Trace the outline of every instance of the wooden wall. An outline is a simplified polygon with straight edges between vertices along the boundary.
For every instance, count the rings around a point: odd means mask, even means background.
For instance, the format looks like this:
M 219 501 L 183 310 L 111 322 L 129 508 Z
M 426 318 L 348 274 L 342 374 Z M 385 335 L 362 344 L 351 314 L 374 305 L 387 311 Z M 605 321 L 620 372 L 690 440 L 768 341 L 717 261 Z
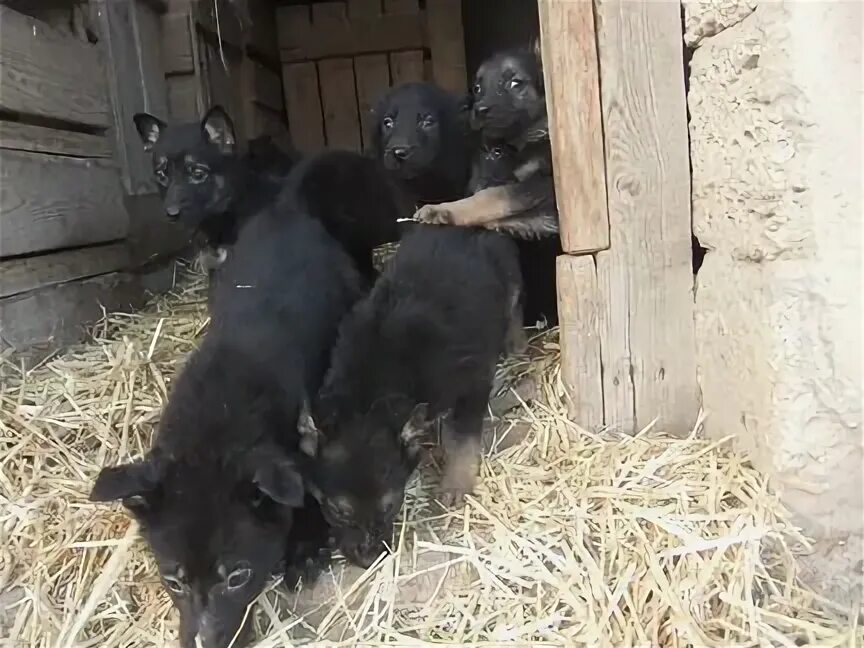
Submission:
M 287 111 L 294 144 L 301 151 L 312 152 L 331 147 L 358 151 L 364 149 L 370 107 L 393 85 L 405 82 L 431 80 L 452 91 L 464 92 L 467 86 L 460 0 L 427 0 L 422 10 L 418 0 L 351 0 L 346 2 L 297 3 L 280 7 L 277 12 L 278 39 Z
M 585 427 L 609 426 L 631 432 L 639 431 L 657 418 L 660 426 L 671 433 L 689 434 L 700 408 L 695 361 L 689 167 L 680 8 L 676 3 L 629 2 L 625 0 L 597 0 L 593 3 L 562 0 L 539 0 L 540 23 L 563 250 L 568 254 L 558 260 L 558 280 L 563 379 L 571 397 L 571 415 Z
M 143 295 L 143 277 L 131 274 L 140 252 L 133 243 L 135 231 L 156 221 L 158 213 L 144 216 L 145 225 L 130 217 L 129 197 L 154 191 L 149 163 L 131 142 L 128 126 L 131 111 L 157 105 L 165 98 L 158 60 L 140 58 L 140 45 L 158 44 L 151 31 L 159 26 L 153 4 L 122 0 L 96 0 L 92 6 L 67 0 L 16 1 L 0 8 L 0 259 L 0 347 L 23 349 L 38 345 L 52 348 L 80 338 L 84 324 L 101 316 L 102 305 L 117 308 L 137 304 Z M 173 242 L 170 236 L 160 240 L 160 249 Z
M 284 146 L 290 143 L 285 112 L 276 32 L 276 3 L 272 0 L 248 0 L 249 17 L 238 15 L 234 5 L 226 0 L 217 3 L 192 0 L 168 0 L 168 10 L 162 19 L 163 33 L 162 51 L 168 94 L 168 118 L 177 121 L 193 121 L 201 117 L 208 108 L 216 104 L 222 105 L 232 117 L 241 143 L 262 135 L 269 135 Z

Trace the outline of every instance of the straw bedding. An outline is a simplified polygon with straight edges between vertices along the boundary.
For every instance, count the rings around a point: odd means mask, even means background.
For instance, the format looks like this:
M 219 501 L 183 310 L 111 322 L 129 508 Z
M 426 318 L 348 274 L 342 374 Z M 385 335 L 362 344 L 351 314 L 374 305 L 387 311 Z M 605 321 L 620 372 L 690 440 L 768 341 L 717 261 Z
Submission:
M 337 563 L 313 586 L 292 594 L 275 584 L 248 613 L 255 615 L 261 646 L 320 645 L 378 645 L 733 646 L 862 646 L 864 637 L 858 614 L 823 599 L 799 583 L 795 556 L 809 546 L 791 525 L 763 478 L 725 442 L 670 438 L 651 428 L 634 437 L 589 433 L 566 419 L 559 385 L 557 332 L 535 336 L 528 357 L 503 365 L 500 378 L 508 384 L 530 373 L 537 381 L 539 396 L 490 424 L 481 484 L 462 511 L 446 511 L 434 500 L 438 458 L 432 451 L 419 477 L 412 482 L 394 547 L 400 547 L 366 572 Z M 207 326 L 203 278 L 185 270 L 175 292 L 134 315 L 110 314 L 94 329 L 91 341 L 24 372 L 12 356 L 3 359 L 0 410 L 0 645 L 134 647 L 174 645 L 176 619 L 144 546 L 122 508 L 87 503 L 87 494 L 99 467 L 141 455 L 147 447 L 174 374 Z

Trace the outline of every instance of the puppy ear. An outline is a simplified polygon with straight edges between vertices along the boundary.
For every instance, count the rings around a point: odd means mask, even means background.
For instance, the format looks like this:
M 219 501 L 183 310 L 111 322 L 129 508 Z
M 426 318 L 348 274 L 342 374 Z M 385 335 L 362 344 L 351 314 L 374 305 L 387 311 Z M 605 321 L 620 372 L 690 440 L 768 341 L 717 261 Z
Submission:
M 135 125 L 144 146 L 145 151 L 150 151 L 159 139 L 167 124 L 149 113 L 138 113 L 133 116 L 133 121 Z
M 280 449 L 273 447 L 267 447 L 256 450 L 249 458 L 250 466 L 253 475 L 252 480 L 259 491 L 278 503 L 293 508 L 299 508 L 303 505 L 305 491 L 302 477 L 295 461 L 287 456 Z
M 313 418 L 309 404 L 308 399 L 304 398 L 300 410 L 298 421 L 298 431 L 300 435 L 300 441 L 299 446 L 301 451 L 305 454 L 314 458 L 317 454 L 321 434 Z
M 545 83 L 543 69 L 541 36 L 538 36 L 532 39 L 530 50 L 533 56 L 537 70 L 536 86 L 541 93 L 545 93 Z
M 236 146 L 236 137 L 233 122 L 225 110 L 220 105 L 215 105 L 210 109 L 201 122 L 202 131 L 207 141 L 217 146 L 223 154 L 231 154 L 235 152 Z
M 99 473 L 89 496 L 90 502 L 104 502 L 118 500 L 122 500 L 124 506 L 137 516 L 141 515 L 151 510 L 154 506 L 157 493 L 161 483 L 162 466 L 157 453 L 153 452 L 142 461 L 104 468 Z

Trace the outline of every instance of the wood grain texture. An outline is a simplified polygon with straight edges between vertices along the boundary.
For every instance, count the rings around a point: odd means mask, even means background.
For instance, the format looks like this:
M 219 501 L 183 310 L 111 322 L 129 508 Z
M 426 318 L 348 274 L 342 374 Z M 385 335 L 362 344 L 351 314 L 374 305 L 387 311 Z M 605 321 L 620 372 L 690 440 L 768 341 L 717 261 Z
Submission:
M 248 5 L 251 22 L 246 45 L 249 51 L 275 65 L 279 63 L 279 53 L 276 17 L 276 3 L 272 0 L 249 0 Z
M 233 4 L 228 0 L 206 0 L 192 3 L 192 14 L 199 28 L 216 37 L 217 31 L 224 45 L 231 45 L 237 48 L 244 48 L 246 37 L 241 20 L 234 8 Z
M 243 99 L 247 101 L 253 101 L 268 107 L 273 110 L 280 111 L 284 110 L 284 99 L 281 76 L 269 68 L 248 57 L 243 59 L 244 94 Z
M 392 81 L 393 86 L 411 82 L 424 82 L 425 70 L 422 50 L 410 50 L 412 51 L 395 52 L 390 55 L 390 61 Z
M 97 13 L 100 21 L 103 45 L 107 54 L 107 75 L 112 103 L 116 157 L 119 162 L 124 189 L 130 196 L 157 192 L 157 187 L 153 175 L 150 155 L 144 149 L 133 121 L 133 114 L 140 112 L 147 112 L 163 117 L 167 115 L 167 95 L 164 72 L 159 54 L 162 41 L 160 18 L 150 5 L 132 0 L 96 0 Z
M 283 85 L 292 141 L 297 150 L 304 153 L 311 153 L 322 150 L 325 142 L 324 137 L 323 120 L 318 82 L 318 72 L 314 62 L 283 65 Z
M 431 54 L 432 70 L 432 79 L 443 88 L 451 92 L 462 93 L 466 91 L 467 77 L 465 58 L 465 39 L 462 20 L 462 0 L 427 0 L 426 7 L 427 40 Z
M 218 46 L 201 37 L 199 50 L 202 62 L 202 77 L 206 91 L 205 111 L 214 105 L 221 105 L 233 119 L 237 139 L 242 145 L 247 139 L 243 115 L 250 99 L 246 94 L 244 83 L 244 57 L 239 50 L 225 49 L 220 53 Z
M 333 149 L 361 151 L 360 127 L 355 90 L 353 60 L 349 58 L 326 59 L 318 63 L 327 147 Z
M 108 127 L 112 122 L 101 48 L 79 41 L 72 36 L 63 34 L 40 22 L 0 5 L 0 93 L 0 108 L 7 110 L 57 119 L 97 127 Z
M 278 33 L 280 41 L 280 55 L 283 63 L 397 50 L 420 48 L 424 45 L 423 15 L 419 12 L 384 13 L 370 19 L 367 14 L 349 11 L 344 2 L 325 2 L 312 5 L 311 17 L 308 5 L 280 6 L 277 10 Z
M 81 157 L 89 157 L 110 158 L 113 154 L 113 144 L 106 135 L 97 135 L 47 128 L 18 122 L 6 121 L 0 121 L 0 148 Z
M 128 267 L 130 260 L 129 246 L 125 243 L 119 243 L 57 252 L 37 256 L 0 261 L 0 299 L 55 284 L 96 276 Z
M 194 64 L 192 42 L 193 24 L 189 12 L 167 14 L 162 17 L 162 55 L 165 74 L 194 73 Z
M 200 118 L 203 101 L 201 97 L 201 85 L 198 78 L 193 74 L 172 76 L 166 78 L 168 114 L 171 120 L 179 122 L 193 121 Z
M 118 168 L 102 160 L 70 158 L 0 149 L 0 184 L 4 188 L 0 193 L 0 257 L 16 255 L 114 240 L 125 237 L 128 232 L 129 220 L 122 202 Z
M 609 248 L 609 222 L 606 195 L 602 121 L 601 117 L 599 75 L 592 2 L 575 2 L 567 0 L 539 0 L 538 5 L 546 92 L 562 247 L 567 253 L 584 253 Z
M 26 351 L 37 345 L 45 350 L 53 350 L 82 340 L 85 335 L 85 326 L 102 318 L 103 308 L 109 311 L 130 311 L 143 305 L 145 294 L 142 278 L 124 273 L 111 273 L 97 277 L 64 283 L 9 298 L 0 299 L 0 348 L 11 347 L 17 351 Z
M 390 87 L 390 72 L 387 55 L 383 54 L 358 56 L 354 60 L 358 106 L 361 122 L 361 135 L 363 139 L 364 149 L 368 147 L 368 139 L 375 120 L 372 111 L 377 103 Z
M 598 32 L 610 226 L 610 249 L 597 254 L 598 285 L 603 301 L 600 318 L 606 424 L 636 432 L 659 416 L 661 428 L 671 433 L 688 434 L 697 418 L 699 403 L 695 361 L 693 279 L 691 266 L 689 158 L 679 7 L 676 3 L 650 3 L 604 0 L 598 3 Z
M 604 425 L 603 388 L 601 365 L 601 342 L 599 329 L 600 299 L 597 282 L 596 269 L 593 256 L 560 256 L 557 261 L 557 277 L 562 379 L 567 393 L 568 412 L 572 420 L 587 429 L 597 429 Z

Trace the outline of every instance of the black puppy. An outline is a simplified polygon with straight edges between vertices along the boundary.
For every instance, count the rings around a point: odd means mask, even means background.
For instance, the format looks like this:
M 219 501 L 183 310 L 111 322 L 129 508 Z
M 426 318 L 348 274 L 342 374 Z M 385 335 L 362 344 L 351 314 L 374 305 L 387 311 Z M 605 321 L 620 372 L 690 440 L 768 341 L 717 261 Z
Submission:
M 510 232 L 518 236 L 543 236 L 557 233 L 558 227 L 542 71 L 537 53 L 527 50 L 516 50 L 498 54 L 483 63 L 478 70 L 472 92 L 471 127 L 480 133 L 483 141 L 507 147 L 512 151 L 515 183 L 485 188 L 462 200 L 425 205 L 418 210 L 414 218 L 420 222 L 466 226 L 483 226 Z
M 468 194 L 473 195 L 491 187 L 519 184 L 519 179 L 521 152 L 509 144 L 501 142 L 484 142 L 477 150 L 472 160 L 471 175 L 468 187 Z M 489 223 L 486 228 L 508 233 L 525 240 L 538 239 L 557 231 L 558 225 L 558 215 L 555 206 L 544 200 L 540 205 L 526 209 L 523 213 Z
M 151 151 L 154 174 L 158 183 L 167 217 L 202 235 L 204 240 L 202 259 L 208 271 L 225 261 L 226 247 L 233 243 L 244 219 L 274 199 L 280 190 L 280 182 L 296 161 L 296 156 L 281 151 L 271 142 L 258 141 L 253 144 L 248 155 L 240 155 L 232 121 L 223 108 L 217 105 L 211 108 L 200 122 L 169 125 L 148 113 L 137 113 L 133 118 L 146 150 Z
M 244 645 L 232 637 L 249 629 L 242 623 L 247 606 L 260 594 L 271 574 L 287 561 L 302 570 L 327 545 L 329 531 L 316 500 L 306 496 L 297 463 L 299 440 L 296 427 L 304 395 L 319 389 L 340 320 L 359 296 L 362 282 L 350 259 L 316 220 L 301 212 L 286 213 L 272 205 L 248 217 L 212 288 L 210 329 L 173 386 L 152 448 L 143 461 L 102 469 L 90 494 L 93 501 L 121 500 L 138 521 L 155 558 L 164 584 L 180 613 L 182 648 L 221 648 Z
M 298 426 L 305 439 L 301 447 L 314 458 L 306 478 L 311 492 L 320 499 L 325 517 L 334 528 L 340 548 L 352 561 L 367 566 L 382 551 L 400 508 L 406 483 L 418 462 L 421 439 L 430 421 L 441 417 L 446 464 L 442 485 L 444 502 L 453 502 L 472 490 L 479 467 L 481 430 L 497 360 L 504 350 L 519 351 L 524 344 L 520 308 L 520 280 L 514 241 L 503 235 L 481 230 L 420 226 L 407 235 L 368 297 L 357 305 L 341 326 L 330 369 L 311 416 L 306 413 Z
M 399 219 L 401 213 L 398 198 L 398 190 L 378 162 L 360 154 L 346 151 L 330 151 L 307 158 L 296 165 L 285 183 L 287 195 L 296 201 L 299 209 L 320 220 L 334 238 L 342 244 L 366 279 L 373 280 L 378 275 L 373 264 L 373 250 L 380 245 L 398 240 L 400 235 Z
M 430 83 L 407 83 L 394 88 L 381 99 L 373 111 L 374 119 L 369 138 L 371 155 L 378 159 L 403 192 L 407 211 L 405 217 L 410 217 L 418 205 L 460 199 L 464 194 L 470 171 L 470 156 L 474 146 L 474 138 L 469 127 L 466 101 Z

